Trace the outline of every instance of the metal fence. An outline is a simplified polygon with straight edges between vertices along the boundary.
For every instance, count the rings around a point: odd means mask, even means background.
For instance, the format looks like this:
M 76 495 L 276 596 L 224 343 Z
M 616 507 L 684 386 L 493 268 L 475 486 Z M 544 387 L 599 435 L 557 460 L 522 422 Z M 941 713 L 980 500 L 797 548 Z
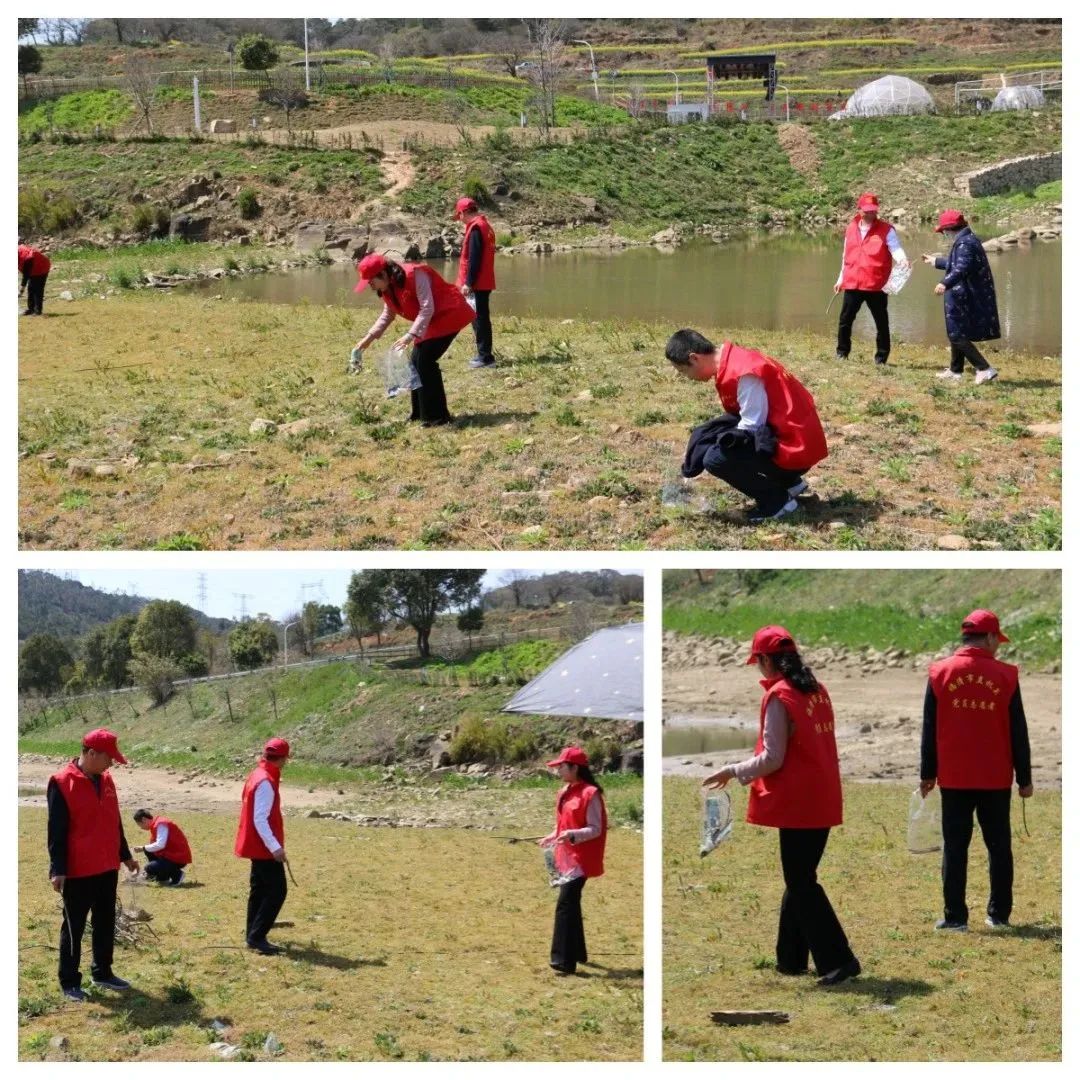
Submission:
M 1028 86 L 1041 90 L 1045 94 L 1060 96 L 1062 89 L 1062 69 L 1050 69 L 1023 73 L 987 75 L 980 79 L 956 82 L 954 90 L 955 102 L 958 107 L 988 98 L 993 98 L 1002 88 Z

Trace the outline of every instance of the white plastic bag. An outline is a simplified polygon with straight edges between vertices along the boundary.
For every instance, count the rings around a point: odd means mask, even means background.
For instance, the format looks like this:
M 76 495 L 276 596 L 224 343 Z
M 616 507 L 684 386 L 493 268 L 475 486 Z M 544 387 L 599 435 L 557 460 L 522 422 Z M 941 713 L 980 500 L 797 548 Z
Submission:
M 702 858 L 731 836 L 733 827 L 733 821 L 730 795 L 724 791 L 705 795 L 703 803 L 703 812 L 701 832 L 701 842 L 699 853 Z
M 918 788 L 914 790 L 909 802 L 907 840 L 909 852 L 916 854 L 932 853 L 942 849 L 941 800 L 937 786 L 924 798 Z
M 420 379 L 411 361 L 410 352 L 405 350 L 391 347 L 385 352 L 376 365 L 385 387 L 388 397 L 394 397 L 403 391 L 412 391 L 420 388 Z
M 357 374 L 362 370 L 363 349 L 357 346 L 350 351 L 350 358 L 346 369 L 348 374 Z
M 883 291 L 889 295 L 896 295 L 901 291 L 908 281 L 912 273 L 912 263 L 902 264 L 894 260 L 889 278 L 883 287 Z
M 564 856 L 567 845 L 553 844 L 543 847 L 544 863 L 549 885 L 554 889 L 568 883 L 578 876 L 576 865 L 573 861 L 559 856 Z

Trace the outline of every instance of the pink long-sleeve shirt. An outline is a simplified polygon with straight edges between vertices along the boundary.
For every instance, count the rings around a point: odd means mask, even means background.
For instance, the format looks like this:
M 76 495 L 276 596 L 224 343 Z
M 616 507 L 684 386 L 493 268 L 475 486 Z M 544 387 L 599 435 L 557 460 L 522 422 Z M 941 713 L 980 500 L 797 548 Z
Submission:
M 414 286 L 419 304 L 419 311 L 408 331 L 418 342 L 426 332 L 435 311 L 434 299 L 429 278 L 425 273 L 415 273 L 413 279 Z M 379 339 L 394 320 L 395 312 L 384 302 L 383 310 L 366 335 L 374 340 Z

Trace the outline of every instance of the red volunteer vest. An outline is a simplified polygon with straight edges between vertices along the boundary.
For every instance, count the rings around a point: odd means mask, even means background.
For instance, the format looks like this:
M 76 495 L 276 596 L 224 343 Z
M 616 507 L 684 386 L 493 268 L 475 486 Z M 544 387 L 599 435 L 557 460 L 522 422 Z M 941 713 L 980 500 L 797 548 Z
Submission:
M 263 760 L 248 776 L 243 789 L 240 820 L 234 850 L 237 857 L 267 860 L 273 857 L 256 830 L 254 822 L 254 795 L 256 787 L 264 780 L 270 780 L 274 791 L 274 799 L 268 820 L 272 832 L 284 846 L 284 829 L 279 795 L 280 768 L 272 763 Z
M 181 866 L 186 866 L 192 862 L 191 850 L 185 835 L 178 825 L 165 817 L 159 816 L 153 819 L 151 823 L 151 832 L 155 835 L 159 824 L 165 824 L 168 829 L 168 838 L 165 847 L 159 851 L 148 853 L 151 857 L 158 857 L 166 859 Z
M 459 288 L 466 283 L 469 266 L 468 257 L 471 234 L 474 230 L 480 229 L 483 240 L 481 264 L 473 289 L 477 291 L 490 291 L 495 289 L 494 258 L 495 260 L 496 237 L 491 225 L 483 215 L 478 215 L 473 220 L 467 223 L 464 236 L 462 250 L 456 282 Z
M 606 807 L 602 795 L 596 787 L 582 782 L 576 782 L 566 786 L 559 794 L 556 807 L 556 825 L 559 832 L 569 829 L 579 829 L 587 827 L 588 806 L 593 799 L 599 799 L 601 810 L 601 833 L 597 838 L 575 844 L 559 844 L 555 845 L 556 867 L 562 874 L 578 866 L 586 878 L 602 876 L 604 872 L 604 855 L 606 843 L 607 825 Z
M 842 824 L 842 789 L 834 729 L 834 714 L 827 690 L 821 683 L 814 695 L 800 692 L 783 679 L 762 680 L 765 691 L 761 702 L 758 737 L 755 754 L 763 750 L 766 706 L 774 696 L 782 702 L 792 724 L 783 765 L 772 774 L 754 779 L 750 786 L 747 821 L 753 824 L 779 828 L 826 828 Z
M 738 379 L 746 375 L 754 375 L 763 380 L 768 400 L 768 423 L 775 433 L 779 444 L 773 459 L 782 469 L 807 470 L 827 456 L 828 452 L 825 436 L 812 395 L 795 377 L 776 361 L 758 352 L 726 342 L 722 345 L 716 380 L 717 391 L 726 412 L 739 416 L 737 391 Z
M 864 240 L 861 234 L 858 215 L 848 226 L 845 236 L 844 263 L 841 284 L 845 290 L 881 291 L 891 275 L 893 259 L 886 240 L 891 225 L 879 219 L 872 224 Z
M 18 268 L 20 273 L 27 258 L 32 261 L 30 276 L 40 276 L 48 273 L 51 268 L 51 262 L 45 254 L 31 247 L 20 245 L 18 249 Z
M 69 826 L 67 842 L 67 878 L 81 878 L 118 870 L 120 863 L 120 810 L 114 783 L 108 771 L 101 774 L 99 794 L 90 778 L 73 761 L 50 778 L 56 783 L 66 803 L 69 815 Z
M 457 289 L 443 279 L 435 270 L 423 263 L 403 263 L 402 267 L 406 276 L 405 285 L 401 288 L 388 289 L 383 295 L 382 300 L 395 314 L 411 321 L 419 314 L 419 303 L 414 284 L 415 275 L 419 272 L 427 276 L 431 285 L 435 311 L 426 331 L 420 340 L 424 341 L 455 334 L 475 320 L 475 312 Z
M 937 704 L 936 738 L 939 785 L 944 788 L 982 789 L 1009 789 L 1014 779 L 1010 732 L 1009 704 L 1018 686 L 1019 674 L 1015 666 L 999 661 L 984 650 L 973 646 L 963 646 L 950 657 L 931 665 L 929 676 Z

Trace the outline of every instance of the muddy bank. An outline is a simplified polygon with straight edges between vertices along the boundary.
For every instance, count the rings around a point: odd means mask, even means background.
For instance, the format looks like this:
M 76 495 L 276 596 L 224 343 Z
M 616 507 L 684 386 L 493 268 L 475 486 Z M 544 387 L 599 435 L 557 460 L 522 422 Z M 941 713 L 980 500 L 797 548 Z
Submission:
M 809 650 L 811 665 L 828 688 L 834 704 L 842 773 L 847 780 L 918 782 L 922 705 L 926 682 L 926 665 L 905 663 L 882 667 L 879 660 L 864 667 L 861 661 L 825 658 Z M 706 667 L 664 665 L 663 706 L 666 723 L 711 723 L 756 731 L 761 691 L 754 670 L 733 660 Z M 1060 789 L 1062 773 L 1061 712 L 1061 678 L 1057 673 L 1022 674 L 1021 685 L 1029 728 L 1035 788 Z M 673 756 L 664 760 L 665 775 L 705 776 L 724 764 L 748 756 L 737 751 L 721 751 L 702 754 Z

